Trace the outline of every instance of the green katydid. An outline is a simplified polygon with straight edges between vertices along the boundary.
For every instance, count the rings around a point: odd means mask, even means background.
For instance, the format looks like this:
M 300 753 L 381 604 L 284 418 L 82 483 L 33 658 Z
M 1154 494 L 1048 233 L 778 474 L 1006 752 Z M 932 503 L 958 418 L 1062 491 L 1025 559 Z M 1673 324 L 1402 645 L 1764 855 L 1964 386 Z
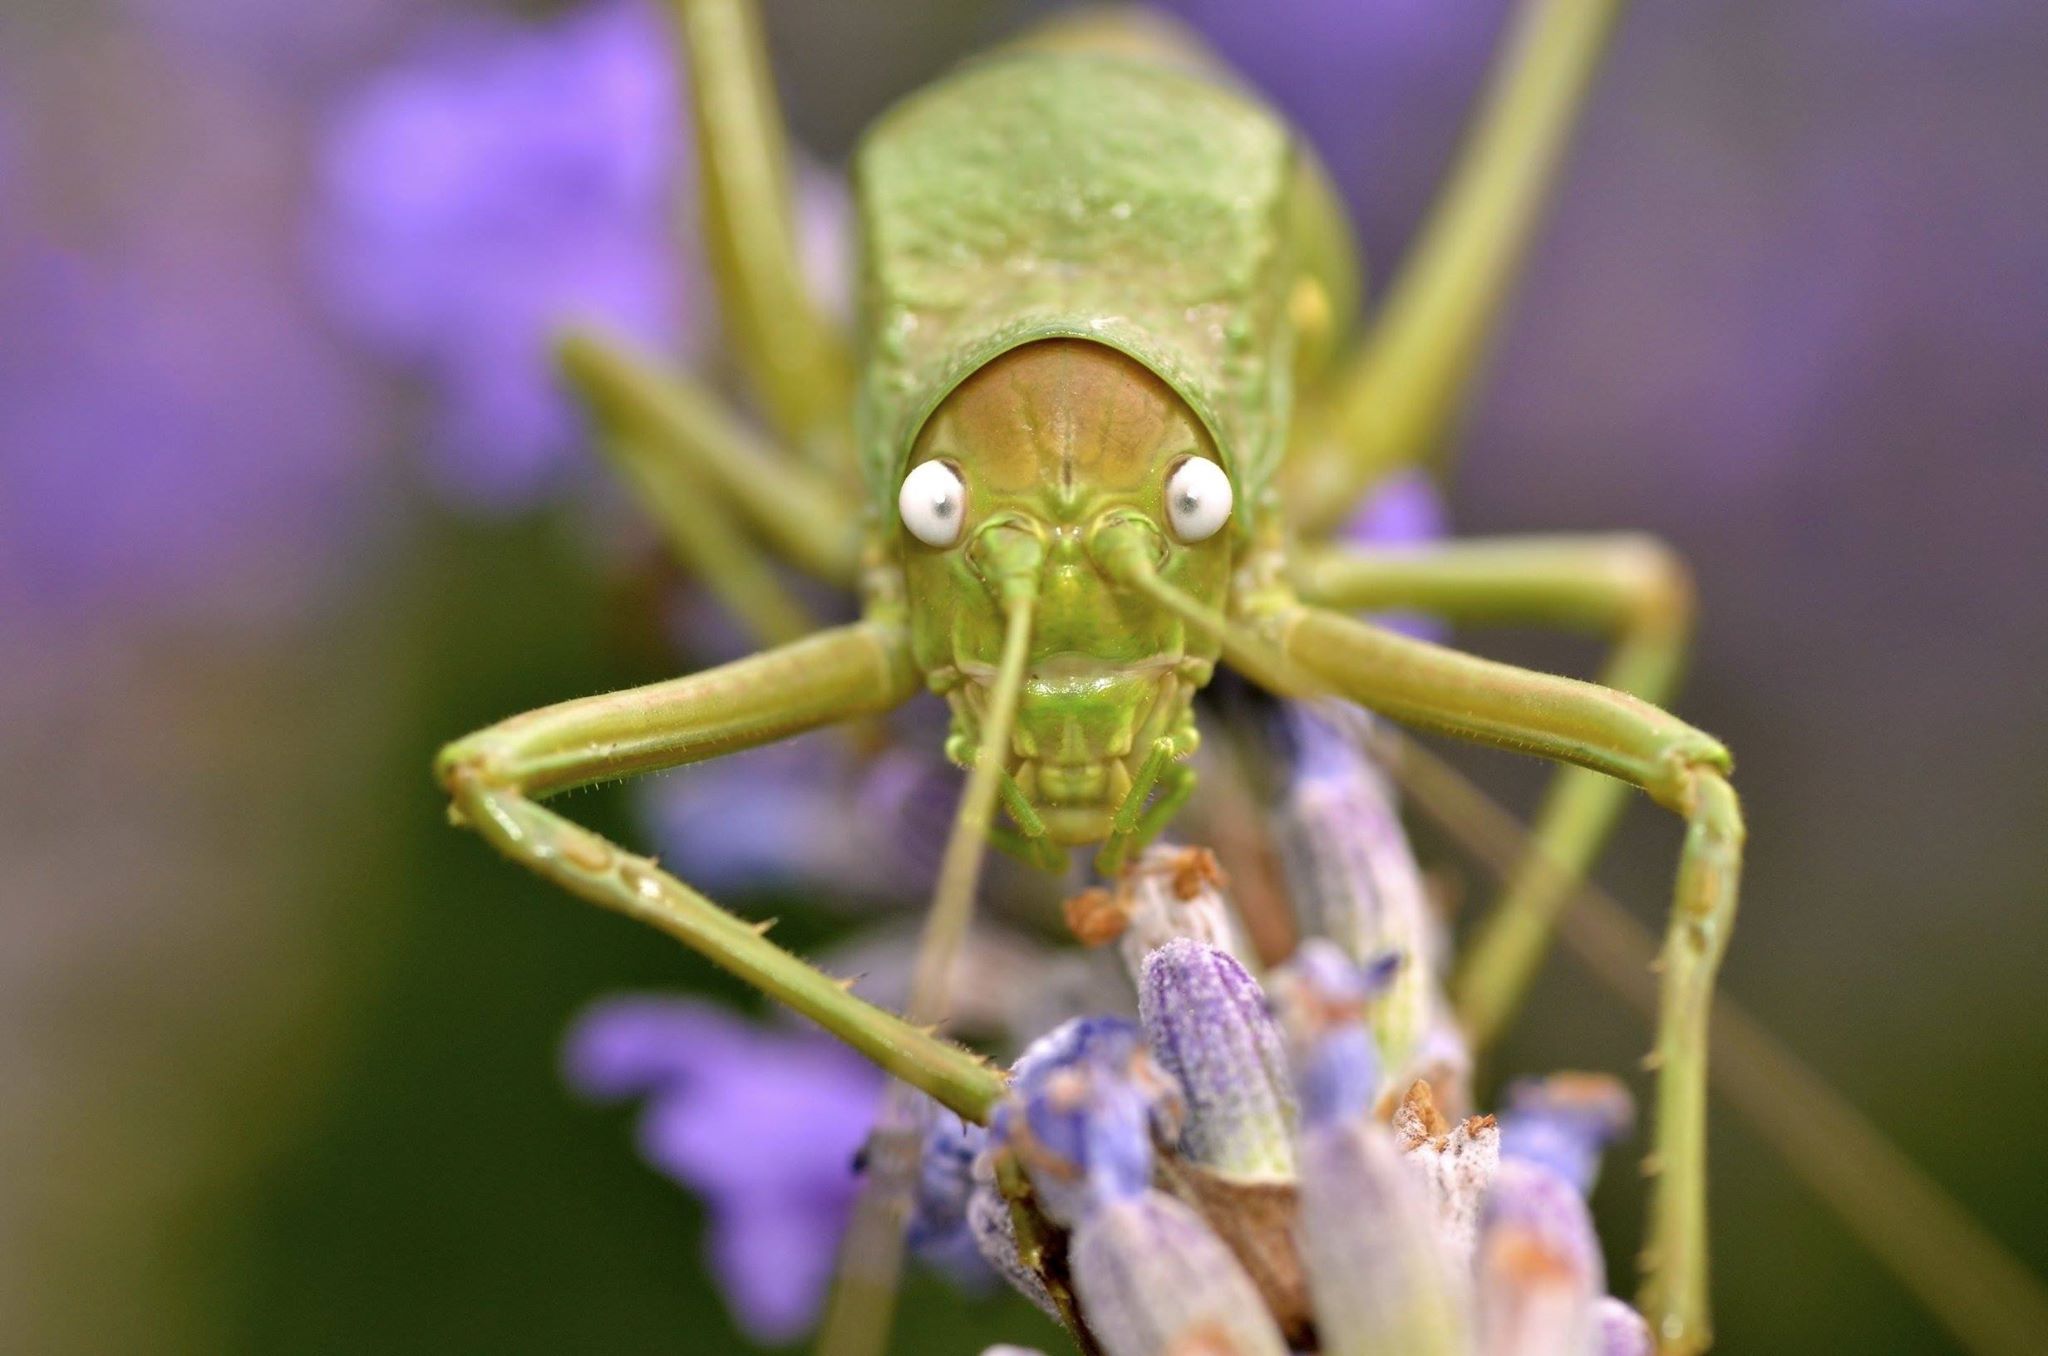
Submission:
M 1631 784 L 1686 821 L 1657 1015 L 1654 1187 L 1643 1306 L 1666 1352 L 1708 1346 L 1704 1139 L 1708 1016 L 1736 905 L 1743 827 L 1720 744 L 1654 706 L 1675 684 L 1689 612 L 1683 572 L 1657 544 L 1636 538 L 1470 543 L 1393 556 L 1328 545 L 1346 509 L 1385 475 L 1437 452 L 1521 257 L 1621 0 L 1532 0 L 1422 244 L 1361 337 L 1348 229 L 1310 153 L 1285 124 L 1191 49 L 1138 23 L 1074 21 L 961 70 L 899 106 L 867 135 L 857 159 L 864 294 L 858 344 L 849 346 L 806 292 L 797 268 L 785 146 L 753 7 L 744 0 L 676 0 L 690 61 L 712 260 L 734 349 L 779 447 L 765 443 L 701 389 L 587 335 L 564 340 L 563 366 L 685 562 L 776 647 L 712 671 L 526 713 L 449 745 L 436 766 L 458 817 L 507 855 L 590 901 L 660 926 L 966 1117 L 983 1120 L 1004 1089 L 1000 1073 L 934 1032 L 991 833 L 1048 867 L 1088 844 L 1109 872 L 1163 828 L 1192 786 L 1193 697 L 1221 660 L 1282 691 L 1338 694 L 1410 725 L 1569 763 L 1538 815 L 1529 867 L 1513 878 L 1460 975 L 1459 1005 L 1482 1043 L 1509 1017 Z M 551 792 L 710 757 L 897 706 L 925 686 L 944 694 L 953 712 L 947 754 L 972 768 L 942 865 L 905 1016 L 870 1006 L 675 878 L 541 806 Z M 1598 627 L 1619 641 L 1599 685 L 1517 669 L 1383 631 L 1350 614 L 1387 606 Z M 763 547 L 797 567 L 860 592 L 862 620 L 815 634 L 764 559 Z

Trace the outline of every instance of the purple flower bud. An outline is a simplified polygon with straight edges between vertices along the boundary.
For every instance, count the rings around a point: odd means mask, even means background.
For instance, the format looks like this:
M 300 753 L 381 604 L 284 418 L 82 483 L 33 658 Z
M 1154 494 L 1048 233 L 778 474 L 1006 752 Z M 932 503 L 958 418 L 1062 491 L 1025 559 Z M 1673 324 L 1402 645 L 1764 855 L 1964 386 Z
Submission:
M 1501 1115 L 1503 1156 L 1541 1164 L 1575 1185 L 1582 1194 L 1589 1193 L 1597 1177 L 1600 1157 L 1605 1148 L 1633 1128 L 1634 1104 L 1626 1088 L 1612 1077 L 1588 1074 L 1561 1074 L 1542 1079 L 1519 1080 L 1508 1089 L 1508 1107 Z
M 1629 1304 L 1609 1296 L 1603 1296 L 1595 1303 L 1598 1343 L 1595 1349 L 1599 1356 L 1651 1356 L 1653 1348 L 1652 1336 L 1646 1320 Z
M 1268 982 L 1285 1035 L 1304 1125 L 1331 1124 L 1368 1115 L 1378 1096 L 1382 1075 L 1377 1043 L 1367 1023 L 1368 1003 L 1389 985 L 1401 959 L 1397 954 L 1367 969 L 1356 965 L 1334 942 L 1311 937 Z
M 1447 942 L 1401 823 L 1395 795 L 1384 774 L 1360 746 L 1357 723 L 1370 719 L 1353 710 L 1293 703 L 1284 707 L 1282 733 L 1292 752 L 1293 774 L 1274 814 L 1273 830 L 1303 934 L 1329 937 L 1354 959 L 1399 954 L 1406 961 L 1383 1000 L 1373 1006 L 1372 1021 L 1385 1062 L 1386 1090 L 1403 1088 L 1416 1077 L 1428 1077 L 1448 1105 L 1465 1106 L 1469 1060 L 1441 993 L 1440 976 Z
M 1463 1356 L 1467 1349 L 1462 1283 L 1445 1249 L 1428 1191 L 1387 1131 L 1372 1121 L 1355 1121 L 1309 1127 L 1301 1141 L 1300 1229 L 1302 1250 L 1325 1356 L 1367 1356 L 1396 1351 L 1406 1356 Z
M 994 1141 L 1014 1150 L 1030 1175 L 1042 1209 L 1052 1220 L 1073 1227 L 1107 1202 L 1136 1196 L 1150 1187 L 1155 1128 L 1166 1134 L 1177 1131 L 1179 1093 L 1151 1061 L 1138 1026 L 1121 1017 L 1097 1017 L 1072 1020 L 1033 1044 L 1014 1065 L 1011 1095 L 997 1110 L 992 1128 Z
M 1216 1353 L 1220 1356 L 1285 1356 L 1287 1349 L 1258 1292 L 1233 1255 L 1191 1209 L 1163 1193 L 1151 1191 L 1105 1203 L 1073 1232 L 1068 1259 L 1074 1290 L 1089 1331 L 1106 1356 L 1190 1356 L 1194 1353 Z
M 1286 1177 L 1294 1171 L 1292 1143 L 1295 1105 L 1281 1038 L 1258 984 L 1233 957 L 1213 946 L 1184 937 L 1165 944 L 1146 958 L 1140 986 L 1140 1012 L 1147 1036 L 1163 1068 L 1177 1080 L 1187 1098 L 1188 1120 L 1178 1146 L 1187 1159 L 1206 1168 L 1239 1178 Z
M 1371 491 L 1337 532 L 1340 542 L 1370 547 L 1416 547 L 1440 541 L 1448 534 L 1448 516 L 1440 488 L 1430 474 L 1416 468 L 1392 473 Z M 1422 613 L 1396 612 L 1376 614 L 1372 619 L 1378 625 L 1421 639 L 1443 641 L 1450 630 L 1440 618 Z
M 914 1104 L 924 1122 L 919 1172 L 905 1235 L 906 1245 L 915 1256 L 967 1286 L 985 1285 L 990 1278 L 968 1219 L 968 1205 L 975 1183 L 974 1167 L 988 1140 L 984 1128 L 968 1123 L 928 1098 L 919 1097 Z
M 1591 1350 L 1598 1330 L 1597 1304 L 1605 1287 L 1603 1259 L 1586 1204 L 1571 1182 L 1542 1166 L 1511 1160 L 1502 1164 L 1485 1206 L 1475 1270 L 1480 1349 L 1484 1356 L 1538 1356 Z

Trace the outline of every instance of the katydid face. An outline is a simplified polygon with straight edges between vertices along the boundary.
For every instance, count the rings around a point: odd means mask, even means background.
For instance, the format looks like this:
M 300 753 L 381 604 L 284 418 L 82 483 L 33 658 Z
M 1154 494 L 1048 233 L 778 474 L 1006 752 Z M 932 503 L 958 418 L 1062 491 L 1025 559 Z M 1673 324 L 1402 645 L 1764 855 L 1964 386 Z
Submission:
M 1099 547 L 1108 526 L 1146 543 L 1161 580 L 1211 609 L 1223 609 L 1238 540 L 1230 483 L 1203 424 L 1159 377 L 1118 351 L 1081 340 L 1048 340 L 1016 349 L 991 361 L 952 392 L 925 424 L 910 454 L 899 505 L 901 542 L 916 661 L 954 708 L 953 757 L 971 761 L 979 744 L 980 719 L 1002 648 L 1005 626 L 989 554 L 999 534 L 1029 533 L 1044 552 L 1025 683 L 1005 766 L 1060 844 L 1092 843 L 1106 836 L 1140 762 L 1157 738 L 1173 737 L 1184 753 L 1194 745 L 1189 699 L 1211 675 L 1218 644 L 1151 600 L 1113 581 Z

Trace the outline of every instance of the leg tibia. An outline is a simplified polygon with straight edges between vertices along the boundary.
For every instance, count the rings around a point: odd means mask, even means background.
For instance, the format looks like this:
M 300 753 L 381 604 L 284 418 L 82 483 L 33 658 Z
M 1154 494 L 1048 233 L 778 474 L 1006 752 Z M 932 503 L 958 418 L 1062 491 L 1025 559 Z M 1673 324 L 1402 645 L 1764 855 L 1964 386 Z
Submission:
M 500 852 L 587 901 L 637 919 L 668 933 L 767 995 L 816 1022 L 885 1069 L 972 1120 L 985 1120 L 1004 1087 L 1002 1076 L 975 1055 L 910 1025 L 898 1016 L 854 996 L 841 984 L 770 942 L 763 931 L 730 914 L 646 858 L 633 855 L 517 793 L 488 785 L 472 767 L 454 774 L 453 800 L 465 819 Z
M 457 774 L 473 770 L 489 785 L 540 795 L 680 765 L 761 744 L 825 724 L 893 709 L 916 691 L 917 680 L 904 636 L 895 628 L 865 622 L 837 628 L 726 665 L 649 686 L 562 703 L 516 716 L 450 744 L 436 758 L 437 775 L 452 791 Z

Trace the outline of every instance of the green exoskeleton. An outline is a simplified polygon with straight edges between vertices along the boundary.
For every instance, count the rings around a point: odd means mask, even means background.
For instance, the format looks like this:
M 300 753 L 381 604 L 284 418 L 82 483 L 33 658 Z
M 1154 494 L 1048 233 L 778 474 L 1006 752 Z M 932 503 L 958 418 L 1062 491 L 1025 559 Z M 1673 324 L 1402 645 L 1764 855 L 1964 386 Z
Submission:
M 1652 1214 L 1642 1304 L 1668 1353 L 1708 1346 L 1704 1136 L 1707 1025 L 1715 976 L 1734 918 L 1744 831 L 1720 744 L 1656 707 L 1675 682 L 1689 614 L 1684 573 L 1660 546 L 1637 537 L 1471 542 L 1397 553 L 1344 549 L 1329 538 L 1361 494 L 1439 450 L 1530 232 L 1620 0 L 1532 0 L 1422 243 L 1361 334 L 1349 231 L 1309 150 L 1275 114 L 1182 42 L 1133 22 L 1076 21 L 969 65 L 898 106 L 868 134 L 857 156 L 862 311 L 851 345 L 823 316 L 797 269 L 782 133 L 751 6 L 739 0 L 677 0 L 690 60 L 712 260 L 737 361 L 779 446 L 764 442 L 700 388 L 588 335 L 565 340 L 563 366 L 685 562 L 776 646 L 715 670 L 520 715 L 448 746 L 437 765 L 458 817 L 507 855 L 590 901 L 660 926 L 969 1118 L 984 1119 L 1004 1088 L 1000 1073 L 932 1032 L 989 835 L 1052 868 L 1086 845 L 1108 873 L 1163 828 L 1192 786 L 1193 697 L 1221 661 L 1280 691 L 1336 694 L 1409 725 L 1569 763 L 1534 828 L 1546 869 L 1512 880 L 1459 974 L 1461 1013 L 1481 1044 L 1513 1013 L 1575 876 L 1595 855 L 1631 785 L 1686 822 L 1661 974 Z M 893 708 L 928 686 L 951 704 L 950 756 L 971 767 L 905 1017 L 870 1006 L 660 868 L 571 823 L 541 803 L 556 791 L 705 758 Z M 1599 684 L 1526 671 L 1389 633 L 1354 614 L 1392 606 L 1594 629 L 1619 641 Z M 861 620 L 813 634 L 765 556 L 859 590 Z

